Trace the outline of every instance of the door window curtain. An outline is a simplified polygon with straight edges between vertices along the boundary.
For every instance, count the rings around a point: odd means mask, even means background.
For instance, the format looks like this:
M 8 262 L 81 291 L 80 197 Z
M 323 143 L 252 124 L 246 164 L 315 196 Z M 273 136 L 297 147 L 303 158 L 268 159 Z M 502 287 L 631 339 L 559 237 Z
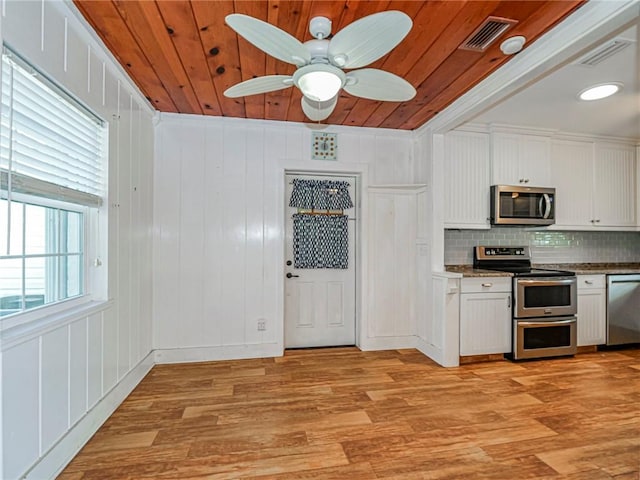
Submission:
M 289 206 L 302 209 L 323 210 L 341 210 L 348 209 L 353 207 L 353 203 L 348 190 L 350 184 L 345 181 L 293 179 L 293 188 Z
M 337 269 L 348 269 L 348 215 L 331 215 L 293 214 L 293 235 L 294 267 L 301 269 L 320 269 L 324 268 Z

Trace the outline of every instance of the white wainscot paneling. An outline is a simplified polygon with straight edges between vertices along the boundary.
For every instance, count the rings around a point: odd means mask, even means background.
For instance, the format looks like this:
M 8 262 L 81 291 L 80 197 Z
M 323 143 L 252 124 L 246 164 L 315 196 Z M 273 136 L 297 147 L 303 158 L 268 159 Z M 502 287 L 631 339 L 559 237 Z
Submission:
M 46 20 L 42 33 L 43 37 L 42 46 L 42 57 L 47 58 L 46 63 L 41 59 L 37 60 L 40 65 L 46 65 L 47 73 L 62 82 L 65 77 L 65 58 L 67 53 L 66 20 L 59 9 L 55 8 L 54 2 L 45 2 L 42 2 L 42 11 Z
M 240 122 L 234 119 L 216 119 L 163 114 L 157 130 L 154 206 L 157 233 L 154 245 L 154 275 L 154 344 L 160 361 L 179 361 L 180 349 L 194 349 L 185 358 L 196 359 L 200 353 L 228 357 L 229 352 L 242 351 L 245 357 L 265 351 L 266 346 L 283 347 L 283 254 L 284 170 L 299 169 L 303 171 L 366 171 L 384 184 L 411 183 L 413 172 L 413 145 L 410 134 L 370 129 L 341 129 L 338 133 L 338 162 L 311 161 L 311 132 L 307 126 L 274 122 Z M 415 285 L 406 275 L 398 275 L 398 301 L 406 311 L 397 316 L 392 331 L 380 326 L 385 335 L 415 335 Z M 399 268 L 415 269 L 415 259 L 408 256 L 415 248 L 415 198 L 412 209 L 398 208 L 398 225 L 410 224 L 414 227 L 408 250 L 397 248 Z M 257 319 L 266 321 L 266 331 L 257 331 Z
M 103 328 L 102 313 L 96 313 L 87 318 L 87 324 L 87 407 L 92 408 L 102 396 L 103 370 Z
M 42 58 L 42 31 L 41 27 L 42 17 L 42 2 L 32 1 L 5 1 L 0 4 L 4 8 L 5 15 L 2 21 L 2 34 L 3 40 L 15 48 L 19 49 L 19 53 L 34 62 Z
M 131 295 L 133 266 L 132 249 L 133 245 L 131 220 L 132 216 L 132 180 L 131 173 L 133 165 L 132 152 L 132 138 L 131 97 L 118 82 L 118 116 L 115 125 L 117 129 L 118 144 L 117 167 L 118 201 L 117 214 L 117 226 L 119 238 L 115 261 L 117 262 L 117 284 L 118 360 L 118 379 L 122 378 L 129 370 L 131 365 L 130 350 L 131 331 L 133 319 L 131 315 L 131 307 L 134 300 Z
M 223 242 L 220 246 L 219 254 L 222 258 L 222 271 L 223 279 L 221 296 L 225 299 L 222 305 L 220 327 L 222 343 L 226 345 L 240 345 L 245 343 L 245 306 L 250 293 L 245 290 L 245 276 L 247 243 L 247 228 L 246 217 L 248 205 L 246 184 L 247 144 L 250 140 L 247 129 L 225 128 L 225 138 L 223 152 L 223 168 L 225 181 L 222 186 L 222 222 Z
M 368 336 L 372 338 L 381 337 L 399 337 L 415 335 L 416 236 L 416 192 L 395 192 L 391 189 L 375 189 L 369 193 L 370 222 L 369 227 L 369 278 L 368 283 L 369 303 Z
M 204 209 L 207 205 L 202 201 L 206 194 L 205 175 L 207 160 L 204 147 L 206 135 L 206 130 L 203 125 L 194 125 L 192 129 L 180 132 L 181 155 L 180 160 L 180 214 L 179 263 L 180 272 L 177 283 L 180 289 L 178 298 L 182 317 L 192 319 L 193 327 L 188 333 L 194 336 L 189 340 L 195 345 L 207 345 L 206 340 L 202 335 L 205 319 L 203 307 L 208 300 L 203 280 L 206 276 L 205 266 L 202 261 L 207 247 L 205 240 L 205 220 Z
M 103 320 L 102 325 L 103 333 L 102 354 L 103 352 L 102 375 L 102 395 L 106 394 L 116 383 L 118 379 L 118 330 L 117 313 L 116 308 L 111 308 L 103 313 Z
M 87 318 L 73 323 L 69 326 L 69 426 L 75 424 L 87 410 L 87 392 L 88 388 L 87 365 L 88 353 L 87 336 L 88 332 L 87 328 L 88 322 Z
M 68 413 L 69 391 L 68 373 L 69 367 L 69 331 L 67 325 L 42 336 L 41 365 L 41 402 L 40 406 L 41 412 L 41 453 L 47 451 L 53 444 L 67 430 L 69 423 Z
M 2 412 L 3 420 L 2 445 L 3 467 L 2 478 L 11 479 L 18 478 L 39 457 L 40 443 L 39 430 L 40 424 L 39 398 L 40 394 L 39 381 L 39 363 L 40 351 L 39 338 L 20 344 L 2 352 L 2 387 L 3 399 Z
M 413 167 L 411 149 L 411 142 L 406 138 L 399 136 L 377 135 L 374 140 L 375 150 L 375 155 L 373 165 L 373 174 L 372 183 L 377 185 L 390 184 L 409 184 L 413 183 Z

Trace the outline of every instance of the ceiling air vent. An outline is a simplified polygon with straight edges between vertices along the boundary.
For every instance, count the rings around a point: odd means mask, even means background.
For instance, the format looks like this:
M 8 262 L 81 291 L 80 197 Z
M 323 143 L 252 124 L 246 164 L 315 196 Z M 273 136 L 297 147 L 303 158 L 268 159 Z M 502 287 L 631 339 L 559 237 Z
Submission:
M 590 52 L 576 62 L 579 65 L 593 67 L 626 48 L 631 44 L 631 41 L 623 39 L 616 39 L 603 45 Z
M 459 49 L 468 50 L 479 52 L 483 52 L 501 35 L 512 26 L 516 24 L 518 20 L 514 20 L 500 17 L 489 16 L 460 46 Z

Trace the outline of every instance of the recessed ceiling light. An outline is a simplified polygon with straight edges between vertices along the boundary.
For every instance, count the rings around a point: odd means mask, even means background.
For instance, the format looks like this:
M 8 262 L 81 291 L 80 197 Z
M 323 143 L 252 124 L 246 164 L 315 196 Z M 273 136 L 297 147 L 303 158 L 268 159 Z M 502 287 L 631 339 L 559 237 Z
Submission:
M 608 97 L 616 93 L 622 89 L 623 85 L 622 83 L 614 82 L 609 83 L 596 85 L 583 90 L 577 95 L 580 100 L 589 101 L 596 100 Z

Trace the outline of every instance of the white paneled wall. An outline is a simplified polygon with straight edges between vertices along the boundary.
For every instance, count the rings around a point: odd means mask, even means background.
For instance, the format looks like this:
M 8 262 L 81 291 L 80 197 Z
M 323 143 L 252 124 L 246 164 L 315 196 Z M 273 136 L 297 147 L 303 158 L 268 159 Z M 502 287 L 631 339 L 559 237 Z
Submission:
M 364 188 L 371 184 L 412 184 L 414 174 L 413 140 L 410 133 L 385 130 L 331 127 L 338 135 L 338 161 L 315 161 L 310 159 L 312 125 L 163 114 L 157 128 L 155 176 L 154 348 L 158 349 L 156 359 L 162 362 L 271 355 L 280 355 L 283 347 L 284 209 L 284 171 L 311 172 L 342 172 L 356 175 Z M 367 335 L 389 334 L 413 335 L 412 294 L 402 308 L 376 321 L 374 330 L 363 328 L 369 320 L 364 299 L 368 293 L 365 284 L 361 291 L 360 320 L 361 344 L 367 344 Z M 360 257 L 374 242 L 364 224 L 376 214 L 364 197 L 358 217 L 361 222 L 358 259 L 361 283 L 364 272 L 384 276 L 386 271 L 381 266 L 371 273 L 370 257 Z M 411 210 L 396 209 L 395 227 L 412 233 L 415 252 L 415 200 Z M 409 252 L 395 249 L 390 256 L 378 259 L 380 263 L 392 265 L 401 253 L 402 265 L 415 264 L 415 258 L 405 259 Z M 257 319 L 266 319 L 267 331 L 257 331 Z M 393 312 L 393 305 L 387 305 L 385 311 Z M 399 279 L 402 286 L 411 279 Z M 399 298 L 391 296 L 388 300 L 395 302 Z
M 151 243 L 153 212 L 153 112 L 136 89 L 79 18 L 73 6 L 64 2 L 6 0 L 0 3 L 0 35 L 5 42 L 89 106 L 109 123 L 108 197 L 98 216 L 95 229 L 99 235 L 108 236 L 93 255 L 102 258 L 104 275 L 91 275 L 91 290 L 97 293 L 92 309 L 58 314 L 29 329 L 6 329 L 2 331 L 0 364 L 2 373 L 1 410 L 2 439 L 0 478 L 52 478 L 94 432 L 151 366 Z
M 416 335 L 417 256 L 418 194 L 423 193 L 424 188 L 373 187 L 369 189 L 369 206 L 370 210 L 369 233 L 370 242 L 368 262 L 369 273 L 367 286 L 369 303 L 368 336 L 375 345 L 388 347 L 397 344 L 405 346 L 410 345 L 416 339 L 408 340 Z

